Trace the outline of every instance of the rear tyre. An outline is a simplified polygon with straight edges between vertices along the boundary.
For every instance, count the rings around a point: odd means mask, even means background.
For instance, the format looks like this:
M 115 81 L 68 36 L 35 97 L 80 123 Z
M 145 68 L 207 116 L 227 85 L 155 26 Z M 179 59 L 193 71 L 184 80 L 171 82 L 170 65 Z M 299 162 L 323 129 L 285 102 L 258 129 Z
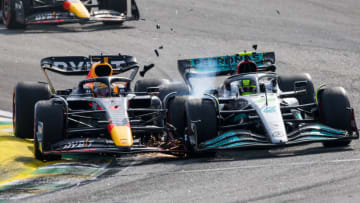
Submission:
M 314 88 L 310 74 L 306 73 L 302 73 L 304 74 L 286 75 L 282 76 L 278 76 L 278 83 L 280 90 L 285 92 L 288 91 L 294 91 L 294 82 L 297 81 L 307 81 L 307 85 L 306 87 L 307 93 L 308 94 L 295 97 L 299 100 L 299 104 L 303 104 L 314 103 L 315 101 L 315 97 Z
M 51 150 L 51 145 L 64 139 L 65 117 L 65 105 L 61 103 L 58 103 L 52 100 L 46 101 L 39 101 L 36 105 L 35 109 L 35 113 L 34 149 L 35 158 L 42 161 L 48 161 L 57 160 L 61 159 L 61 155 L 48 155 L 43 153 L 43 151 Z
M 5 26 L 9 29 L 24 29 L 26 26 L 25 22 L 18 22 L 16 19 L 17 14 L 15 12 L 15 0 L 2 0 L 2 20 Z M 28 9 L 30 6 L 30 1 L 28 0 L 24 0 L 22 1 L 18 1 L 22 3 L 22 6 L 24 10 Z M 25 13 L 24 11 L 21 15 L 25 18 Z M 19 12 L 21 11 L 16 11 Z
M 174 92 L 176 93 L 176 96 L 181 96 L 190 95 L 188 86 L 183 83 L 169 83 L 171 84 L 166 84 L 159 87 L 159 98 L 163 101 L 166 96 L 171 93 Z
M 169 84 L 170 82 L 169 80 L 165 79 L 142 79 L 137 81 L 136 81 L 134 89 L 135 92 L 147 92 L 147 89 L 151 87 L 158 87 L 165 84 Z
M 39 83 L 27 82 L 22 82 L 17 84 L 14 90 L 13 97 L 13 120 L 14 136 L 21 138 L 33 138 L 34 126 L 34 113 L 35 103 L 41 100 L 48 100 L 51 95 L 49 90 L 48 85 L 43 84 Z
M 319 108 L 319 116 L 321 123 L 333 128 L 347 131 L 351 131 L 351 120 L 350 103 L 345 90 L 343 87 L 334 87 L 330 88 L 325 88 L 320 90 L 318 94 Z M 341 147 L 349 145 L 351 142 L 351 140 L 339 140 L 333 141 L 323 142 L 324 147 Z

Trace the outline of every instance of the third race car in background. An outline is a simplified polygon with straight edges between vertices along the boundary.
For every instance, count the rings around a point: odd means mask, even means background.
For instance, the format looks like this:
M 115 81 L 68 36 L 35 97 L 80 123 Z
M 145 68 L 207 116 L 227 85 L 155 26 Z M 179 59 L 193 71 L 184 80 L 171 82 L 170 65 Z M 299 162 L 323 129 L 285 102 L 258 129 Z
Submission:
M 2 20 L 5 26 L 10 29 L 17 28 L 24 28 L 30 24 L 53 24 L 76 23 L 102 22 L 105 24 L 116 24 L 121 25 L 124 21 L 135 20 L 139 20 L 140 14 L 137 6 L 135 0 L 1 0 Z

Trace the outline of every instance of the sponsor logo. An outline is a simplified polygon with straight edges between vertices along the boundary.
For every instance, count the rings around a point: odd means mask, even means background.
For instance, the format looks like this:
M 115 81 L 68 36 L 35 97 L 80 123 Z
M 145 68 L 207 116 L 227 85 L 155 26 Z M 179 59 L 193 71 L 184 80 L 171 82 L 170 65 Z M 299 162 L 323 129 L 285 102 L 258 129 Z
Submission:
M 83 141 L 76 141 L 65 144 L 62 149 L 66 150 L 67 149 L 82 148 L 91 147 L 93 142 L 95 141 L 89 140 L 85 140 Z
M 86 71 L 91 67 L 91 63 L 88 61 L 54 61 L 53 64 L 55 66 L 66 71 Z M 121 67 L 122 64 L 126 64 L 126 62 L 124 61 L 111 61 L 110 64 L 113 68 L 120 67 Z
M 263 111 L 265 113 L 275 113 L 276 111 L 276 106 L 272 106 L 270 107 L 265 107 Z
M 230 66 L 235 66 L 241 61 L 245 59 L 245 56 L 236 54 L 238 55 L 215 57 L 205 58 L 191 59 L 190 62 L 193 67 L 200 68 L 204 68 L 224 66 L 222 67 L 227 68 Z M 259 65 L 263 62 L 263 53 L 255 53 L 247 56 L 253 61 Z
M 39 14 L 34 17 L 35 21 L 41 21 L 50 20 L 54 20 L 63 19 L 64 17 L 63 13 L 49 12 L 45 12 L 40 14 Z
M 283 136 L 281 132 L 279 131 L 274 131 L 272 135 L 274 137 L 282 137 Z
M 254 101 L 256 102 L 254 103 L 261 103 L 266 102 L 266 98 L 262 98 Z M 269 102 L 273 102 L 277 100 L 274 98 L 268 98 L 267 101 Z

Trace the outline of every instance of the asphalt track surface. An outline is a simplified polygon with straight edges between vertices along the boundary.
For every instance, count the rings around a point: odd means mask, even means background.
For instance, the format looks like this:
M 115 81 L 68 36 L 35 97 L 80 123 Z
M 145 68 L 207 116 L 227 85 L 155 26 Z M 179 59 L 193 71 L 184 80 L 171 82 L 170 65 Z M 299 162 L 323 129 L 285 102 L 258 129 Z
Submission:
M 277 0 L 229 0 L 225 1 L 205 0 L 137 0 L 144 20 L 137 22 L 129 22 L 120 28 L 96 24 L 88 25 L 40 26 L 30 27 L 25 31 L 8 31 L 0 24 L 0 105 L 3 110 L 11 111 L 11 99 L 12 89 L 17 81 L 28 80 L 36 81 L 44 79 L 40 71 L 39 62 L 41 58 L 54 55 L 83 55 L 103 53 L 107 54 L 122 53 L 136 56 L 141 64 L 156 63 L 156 68 L 148 73 L 147 77 L 169 78 L 176 80 L 181 80 L 176 67 L 176 59 L 186 58 L 225 55 L 251 49 L 251 44 L 258 44 L 261 51 L 276 51 L 278 74 L 290 74 L 300 72 L 310 73 L 316 86 L 324 83 L 334 86 L 344 86 L 347 90 L 359 124 L 360 116 L 360 75 L 359 71 L 360 57 L 360 2 L 356 0 L 307 0 L 299 1 Z M 354 141 L 349 148 L 324 149 L 320 143 L 275 150 L 242 150 L 230 152 L 219 152 L 216 156 L 190 159 L 179 159 L 175 157 L 153 154 L 118 158 L 116 163 L 111 166 L 113 173 L 87 184 L 25 199 L 30 202 L 278 202 L 360 202 L 360 141 Z M 51 75 L 57 88 L 65 88 L 76 85 L 76 77 L 62 77 Z M 158 58 L 153 51 L 163 45 Z M 160 29 L 156 29 L 156 24 L 160 24 Z

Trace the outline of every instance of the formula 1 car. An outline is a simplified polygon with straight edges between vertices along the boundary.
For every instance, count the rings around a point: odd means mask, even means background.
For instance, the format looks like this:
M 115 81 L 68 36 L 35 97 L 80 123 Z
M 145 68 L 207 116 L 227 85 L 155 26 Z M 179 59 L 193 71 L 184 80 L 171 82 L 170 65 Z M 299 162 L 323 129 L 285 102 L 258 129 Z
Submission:
M 138 80 L 135 85 L 135 92 L 131 88 L 131 84 L 140 68 L 134 57 L 123 55 L 105 55 L 84 57 L 80 56 L 60 57 L 49 57 L 41 60 L 41 68 L 48 83 L 20 82 L 15 86 L 13 100 L 13 119 L 14 133 L 17 138 L 34 138 L 35 157 L 40 160 L 51 160 L 60 159 L 62 154 L 94 153 L 99 154 L 141 153 L 146 152 L 159 152 L 180 154 L 184 152 L 182 137 L 175 134 L 175 128 L 171 123 L 175 122 L 173 118 L 167 119 L 169 115 L 174 116 L 166 110 L 169 106 L 169 98 L 183 94 L 188 94 L 187 87 L 183 84 L 170 83 L 167 79 L 146 79 Z M 76 88 L 56 91 L 48 76 L 47 70 L 64 75 L 87 75 L 86 79 L 79 82 Z M 153 66 L 145 66 L 140 75 L 144 75 Z M 127 75 L 126 77 L 115 76 L 118 74 Z M 175 109 L 174 104 L 170 108 Z
M 117 24 L 121 25 L 124 21 L 135 20 L 139 20 L 140 16 L 135 0 L 56 0 L 1 0 L 2 14 L 2 18 L 3 22 L 8 29 L 23 28 L 30 24 L 54 24 L 77 23 L 102 22 L 105 24 Z
M 205 79 L 229 75 L 219 87 L 207 90 L 201 97 L 188 97 L 185 104 L 185 111 L 187 123 L 186 139 L 194 152 L 209 151 L 247 147 L 281 147 L 291 145 L 314 142 L 322 142 L 325 147 L 349 145 L 352 139 L 358 139 L 359 135 L 354 116 L 354 111 L 343 87 L 329 87 L 323 86 L 315 92 L 311 78 L 309 74 L 297 74 L 289 76 L 276 74 L 275 56 L 274 52 L 259 53 L 255 52 L 245 52 L 228 56 L 179 60 L 178 65 L 179 71 L 187 84 L 194 90 L 191 80 L 196 79 L 201 79 L 203 84 L 211 84 Z

